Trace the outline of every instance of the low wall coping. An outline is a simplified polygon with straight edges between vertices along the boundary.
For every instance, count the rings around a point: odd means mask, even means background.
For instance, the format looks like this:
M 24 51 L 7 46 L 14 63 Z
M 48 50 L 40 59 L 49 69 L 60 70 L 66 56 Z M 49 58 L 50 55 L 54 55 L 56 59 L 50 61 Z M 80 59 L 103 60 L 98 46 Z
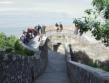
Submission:
M 75 62 L 70 60 L 71 61 L 67 61 L 70 63 L 74 65 L 76 65 L 76 66 L 88 71 L 89 72 L 100 77 L 105 78 L 109 80 L 109 72 L 104 71 L 90 66 L 79 63 Z
M 66 61 L 71 64 L 76 66 L 92 74 L 95 76 L 96 76 L 104 80 L 109 80 L 109 72 L 104 71 L 97 68 L 92 67 L 87 65 L 76 62 L 71 60 L 70 49 L 69 45 L 67 43 L 67 45 L 66 49 L 67 47 L 66 52 Z

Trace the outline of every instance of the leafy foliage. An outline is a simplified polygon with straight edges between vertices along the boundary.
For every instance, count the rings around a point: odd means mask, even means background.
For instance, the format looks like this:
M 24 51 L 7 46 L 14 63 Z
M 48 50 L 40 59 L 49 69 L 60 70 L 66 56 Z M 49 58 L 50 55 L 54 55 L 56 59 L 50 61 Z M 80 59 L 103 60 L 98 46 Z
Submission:
M 4 51 L 8 54 L 17 54 L 26 55 L 30 55 L 28 56 L 34 55 L 34 52 L 29 50 L 25 48 L 20 44 L 18 39 L 14 36 L 11 36 L 7 37 L 4 33 L 0 33 L 0 50 L 6 50 Z
M 93 0 L 92 3 L 95 8 L 93 9 L 89 9 L 85 10 L 85 13 L 88 15 L 84 17 L 84 19 L 84 21 L 80 19 L 83 19 L 83 18 L 79 19 L 76 19 L 72 22 L 76 23 L 74 24 L 77 25 L 77 28 L 78 26 L 80 33 L 82 31 L 83 32 L 87 32 L 89 29 L 92 33 L 94 37 L 95 35 L 95 39 L 100 40 L 102 40 L 105 45 L 108 46 L 109 46 L 109 0 Z M 103 23 L 97 19 L 100 17 L 102 17 L 103 16 L 102 20 L 104 20 L 104 23 Z
M 7 37 L 4 33 L 0 33 L 0 50 L 5 50 L 9 48 L 14 48 L 14 44 L 16 41 L 16 40 L 15 36 L 13 36 Z
M 83 11 L 89 15 L 91 15 L 92 11 L 92 9 L 86 9 L 88 10 Z
M 101 12 L 105 7 L 106 0 L 93 0 L 92 3 L 94 7 L 96 7 L 97 10 Z
M 103 41 L 107 47 L 108 45 L 109 47 L 109 22 L 108 20 L 104 26 L 103 35 Z
M 34 52 L 27 49 L 22 46 L 19 42 L 19 41 L 18 39 L 15 43 L 15 52 L 22 52 L 22 54 L 27 55 L 31 55 L 29 56 L 34 55 Z
M 84 32 L 86 32 L 90 29 L 89 28 L 87 24 L 88 23 L 86 19 L 85 20 L 84 22 L 79 19 L 76 19 L 72 22 L 74 23 L 75 23 L 75 24 L 79 29 L 79 31 L 83 33 Z
M 105 19 L 109 19 L 109 0 L 93 0 L 92 3 L 93 5 L 100 13 L 103 12 L 104 16 Z

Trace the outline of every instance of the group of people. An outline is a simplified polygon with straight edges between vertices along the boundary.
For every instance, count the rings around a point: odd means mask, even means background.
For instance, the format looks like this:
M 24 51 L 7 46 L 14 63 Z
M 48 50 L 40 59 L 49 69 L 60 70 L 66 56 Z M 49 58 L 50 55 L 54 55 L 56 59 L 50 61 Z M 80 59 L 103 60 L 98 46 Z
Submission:
M 37 36 L 39 36 L 39 40 L 37 41 L 40 41 L 42 37 L 42 34 L 46 34 L 45 33 L 46 26 L 44 25 L 42 26 L 38 24 L 39 25 L 37 25 L 33 28 L 28 28 L 27 31 L 22 30 L 24 31 L 23 32 L 20 38 L 21 41 L 26 44 L 32 39 Z M 58 33 L 60 30 L 60 33 L 63 29 L 63 27 L 62 23 L 58 24 L 58 23 L 55 24 L 56 30 Z M 75 24 L 74 30 L 74 34 L 76 34 L 77 36 L 78 32 L 78 28 Z M 80 32 L 80 36 L 84 33 Z
M 58 24 L 58 23 L 55 24 L 56 30 L 57 32 L 61 31 L 60 32 L 63 30 L 63 26 L 62 23 Z
M 57 32 L 61 31 L 60 32 L 63 30 L 63 26 L 62 23 L 58 24 L 57 22 L 55 25 L 56 29 L 56 33 Z M 74 34 L 77 35 L 79 31 L 79 35 L 82 36 L 83 32 L 81 30 L 80 32 L 76 24 L 75 25 L 74 30 Z
M 42 37 L 42 34 L 46 34 L 45 33 L 46 26 L 44 25 L 42 26 L 38 24 L 39 25 L 37 25 L 33 28 L 28 28 L 27 31 L 22 30 L 24 31 L 23 32 L 20 38 L 21 41 L 26 44 L 32 39 L 37 36 L 39 36 L 39 40 L 37 41 L 40 41 Z

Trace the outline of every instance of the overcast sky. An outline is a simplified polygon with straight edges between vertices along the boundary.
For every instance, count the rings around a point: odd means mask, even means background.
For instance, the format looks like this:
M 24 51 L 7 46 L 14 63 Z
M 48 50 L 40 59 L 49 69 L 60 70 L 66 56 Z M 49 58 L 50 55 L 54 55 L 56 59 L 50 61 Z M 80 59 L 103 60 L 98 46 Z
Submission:
M 12 12 L 21 11 L 23 12 L 32 11 L 28 13 L 34 13 L 34 11 L 43 12 L 47 12 L 51 13 L 49 12 L 65 13 L 69 15 L 74 16 L 75 14 L 75 18 L 77 15 L 77 17 L 83 15 L 83 11 L 86 9 L 91 7 L 91 0 L 0 0 L 0 11 L 1 13 L 8 12 Z
M 83 16 L 84 14 L 84 10 L 90 8 L 91 8 L 91 0 L 0 0 L 0 32 L 4 32 L 8 35 L 14 34 L 12 35 L 20 35 L 22 30 L 27 28 L 28 27 L 33 27 L 37 24 L 53 24 L 57 22 L 61 22 L 65 24 L 72 24 L 72 18 L 79 17 Z

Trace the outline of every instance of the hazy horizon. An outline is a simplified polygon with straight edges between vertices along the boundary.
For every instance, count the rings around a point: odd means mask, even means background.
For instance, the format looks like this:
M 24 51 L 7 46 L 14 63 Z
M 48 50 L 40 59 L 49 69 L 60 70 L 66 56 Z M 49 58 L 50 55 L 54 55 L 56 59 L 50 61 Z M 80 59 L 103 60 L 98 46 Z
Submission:
M 16 35 L 20 34 L 22 30 L 32 26 L 35 26 L 37 24 L 54 24 L 56 22 L 61 22 L 65 24 L 72 24 L 72 18 L 79 17 L 83 16 L 84 14 L 84 10 L 90 8 L 91 8 L 91 0 L 27 0 L 0 0 L 0 32 L 3 32 L 8 34 L 9 35 L 11 34 Z

